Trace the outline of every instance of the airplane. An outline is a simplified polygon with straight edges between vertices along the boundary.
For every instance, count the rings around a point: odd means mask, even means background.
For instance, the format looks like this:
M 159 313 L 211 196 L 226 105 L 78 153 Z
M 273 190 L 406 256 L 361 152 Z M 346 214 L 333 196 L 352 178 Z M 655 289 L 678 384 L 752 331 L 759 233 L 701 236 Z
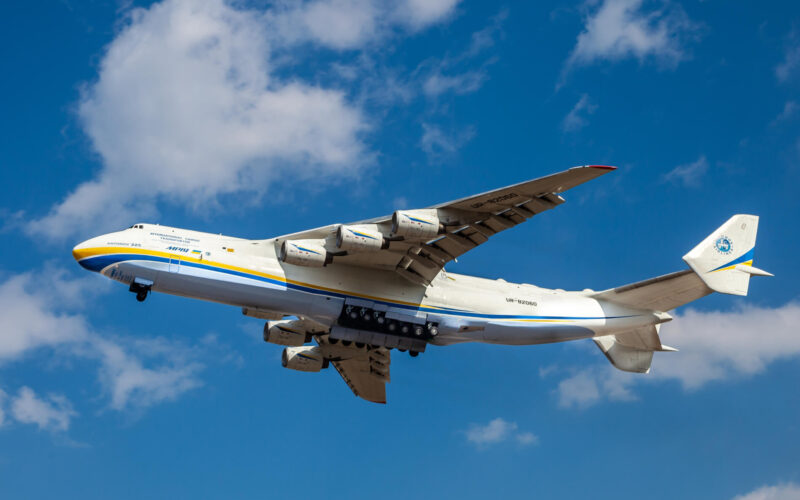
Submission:
M 144 223 L 87 240 L 74 247 L 72 254 L 82 267 L 124 284 L 143 302 L 153 291 L 238 306 L 244 315 L 265 320 L 263 340 L 283 347 L 282 366 L 298 371 L 318 372 L 332 364 L 355 395 L 371 402 L 386 403 L 386 385 L 390 380 L 391 349 L 417 356 L 429 345 L 444 346 L 465 342 L 513 345 L 531 345 L 591 338 L 615 368 L 629 372 L 648 373 L 654 353 L 677 350 L 661 343 L 659 326 L 672 319 L 669 311 L 713 292 L 746 296 L 751 276 L 773 276 L 752 265 L 759 217 L 752 215 L 734 215 L 682 258 L 689 267 L 673 273 L 602 291 L 564 291 L 445 272 L 445 265 L 502 232 L 563 203 L 563 192 L 615 170 L 610 166 L 588 165 L 423 209 L 399 210 L 387 216 L 346 224 L 335 224 L 263 240 L 250 240 Z

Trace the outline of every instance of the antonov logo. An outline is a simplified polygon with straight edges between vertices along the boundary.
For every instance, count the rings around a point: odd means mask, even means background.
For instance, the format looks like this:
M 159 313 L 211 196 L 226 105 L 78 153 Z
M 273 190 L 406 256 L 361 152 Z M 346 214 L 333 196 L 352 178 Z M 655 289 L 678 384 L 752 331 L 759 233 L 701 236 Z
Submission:
M 724 235 L 717 239 L 715 244 L 715 248 L 719 253 L 724 254 L 730 254 L 732 251 L 732 241 L 728 237 Z
M 170 246 L 166 248 L 169 251 L 174 251 L 188 253 L 190 249 L 186 248 L 172 246 Z

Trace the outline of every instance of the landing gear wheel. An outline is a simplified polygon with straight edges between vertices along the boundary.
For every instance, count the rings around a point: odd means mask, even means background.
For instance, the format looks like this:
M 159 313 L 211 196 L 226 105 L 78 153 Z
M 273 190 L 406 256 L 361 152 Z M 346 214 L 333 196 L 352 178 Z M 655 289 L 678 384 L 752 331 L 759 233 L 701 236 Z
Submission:
M 137 301 L 142 302 L 147 298 L 148 293 L 146 290 L 142 290 L 142 291 L 137 292 L 136 297 Z
M 410 356 L 413 357 L 417 357 L 419 354 L 419 352 L 417 351 L 409 351 Z

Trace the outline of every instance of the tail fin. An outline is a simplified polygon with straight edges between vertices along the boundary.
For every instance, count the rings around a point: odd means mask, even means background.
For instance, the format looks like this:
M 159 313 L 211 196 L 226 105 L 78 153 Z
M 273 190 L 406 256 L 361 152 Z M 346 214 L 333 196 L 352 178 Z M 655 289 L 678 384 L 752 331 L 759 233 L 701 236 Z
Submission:
M 772 276 L 771 274 L 752 266 L 758 222 L 758 217 L 750 215 L 735 215 L 683 257 L 692 269 L 686 270 L 595 293 L 592 297 L 599 299 L 638 309 L 661 311 L 667 311 L 710 294 L 714 291 L 731 294 L 747 295 L 750 275 Z
M 682 258 L 708 287 L 717 292 L 738 295 L 747 295 L 749 280 L 752 275 L 772 276 L 771 274 L 752 266 L 759 218 L 753 215 L 735 215 L 726 222 Z

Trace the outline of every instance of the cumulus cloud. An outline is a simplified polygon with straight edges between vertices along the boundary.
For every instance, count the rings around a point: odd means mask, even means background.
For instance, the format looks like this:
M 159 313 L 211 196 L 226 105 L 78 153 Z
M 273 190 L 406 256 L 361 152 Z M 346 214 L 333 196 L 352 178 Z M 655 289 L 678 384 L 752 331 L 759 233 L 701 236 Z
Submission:
M 56 239 L 126 226 L 137 220 L 157 217 L 159 205 L 171 204 L 204 211 L 217 209 L 223 197 L 245 193 L 254 200 L 264 195 L 275 182 L 288 178 L 322 183 L 360 175 L 373 166 L 376 155 L 366 143 L 372 124 L 362 103 L 334 84 L 325 86 L 315 75 L 304 80 L 293 73 L 293 64 L 308 51 L 302 42 L 325 48 L 360 50 L 367 53 L 394 32 L 412 33 L 451 18 L 459 0 L 405 0 L 397 3 L 378 0 L 316 0 L 301 2 L 280 1 L 260 9 L 249 9 L 241 3 L 222 0 L 164 0 L 148 7 L 129 10 L 121 29 L 103 53 L 97 79 L 84 87 L 78 107 L 79 119 L 102 165 L 94 178 L 78 186 L 45 215 L 25 225 L 28 234 Z M 468 92 L 480 85 L 481 73 L 432 76 L 426 88 L 433 92 Z M 398 85 L 393 85 L 392 99 L 407 93 Z
M 4 319 L 0 330 L 0 367 L 23 360 L 47 348 L 64 356 L 91 360 L 98 363 L 98 379 L 109 399 L 109 407 L 115 410 L 140 409 L 163 401 L 172 400 L 189 390 L 200 385 L 199 374 L 203 366 L 198 360 L 201 352 L 158 338 L 131 339 L 95 332 L 76 305 L 62 299 L 61 291 L 71 289 L 73 294 L 85 285 L 81 280 L 70 280 L 66 276 L 46 272 L 12 275 L 0 284 L 0 316 Z M 29 389 L 20 393 L 23 404 L 12 414 L 21 421 L 17 414 L 33 418 L 28 412 L 43 408 Z M 67 416 L 69 407 L 58 398 L 50 398 L 49 405 Z M 63 420 L 51 420 L 60 426 Z
M 763 486 L 746 494 L 737 496 L 732 500 L 795 500 L 800 499 L 800 485 L 793 483 L 786 483 L 772 486 Z
M 761 373 L 773 362 L 800 358 L 800 303 L 792 302 L 778 308 L 743 306 L 731 311 L 700 311 L 689 309 L 677 316 L 675 320 L 662 326 L 660 336 L 666 344 L 678 347 L 681 351 L 673 353 L 656 353 L 650 373 L 645 375 L 622 372 L 605 363 L 572 371 L 569 376 L 559 382 L 556 392 L 560 407 L 587 407 L 605 400 L 634 400 L 634 384 L 676 381 L 686 390 L 695 390 L 711 382 L 748 377 Z
M 210 207 L 220 195 L 245 191 L 262 191 L 277 177 L 290 170 L 294 178 L 323 179 L 356 174 L 370 162 L 362 138 L 368 123 L 361 110 L 349 102 L 342 91 L 276 77 L 263 13 L 239 9 L 223 1 L 165 0 L 146 9 L 138 8 L 130 12 L 128 21 L 104 52 L 97 80 L 85 88 L 78 108 L 81 122 L 103 164 L 96 178 L 77 187 L 46 216 L 29 224 L 29 233 L 64 237 L 91 223 L 94 229 L 122 226 L 139 217 L 153 217 L 153 204 L 161 200 L 196 207 Z
M 583 128 L 588 125 L 588 116 L 594 113 L 598 106 L 592 102 L 587 94 L 582 94 L 577 102 L 565 117 L 562 122 L 562 130 L 565 132 L 575 132 Z
M 697 27 L 678 5 L 666 3 L 660 8 L 649 10 L 643 6 L 643 0 L 604 0 L 600 2 L 589 2 L 585 4 L 586 13 L 583 31 L 578 35 L 576 44 L 565 64 L 565 73 L 575 66 L 587 65 L 600 61 L 617 61 L 631 57 L 643 62 L 648 59 L 653 59 L 664 65 L 674 66 L 686 57 L 684 45 L 686 38 L 696 32 Z
M 702 178 L 708 170 L 708 164 L 706 156 L 702 155 L 695 161 L 690 163 L 677 166 L 662 176 L 663 181 L 681 184 L 686 187 L 699 188 L 702 183 Z
M 492 420 L 485 425 L 473 424 L 465 433 L 467 440 L 479 447 L 484 447 L 503 442 L 512 441 L 524 446 L 538 444 L 538 437 L 530 432 L 518 432 L 518 426 L 515 422 L 510 422 L 498 417 Z
M 72 405 L 64 396 L 53 394 L 48 395 L 47 399 L 39 398 L 31 388 L 24 386 L 12 400 L 10 411 L 14 419 L 20 423 L 35 424 L 42 430 L 57 431 L 68 431 L 71 419 L 78 414 L 73 410 Z
M 563 408 L 586 408 L 606 399 L 616 401 L 627 401 L 634 400 L 635 396 L 629 388 L 631 381 L 632 374 L 604 366 L 598 366 L 580 370 L 559 382 L 556 391 L 559 406 Z
M 117 410 L 124 410 L 131 407 L 145 408 L 164 401 L 171 401 L 188 391 L 202 385 L 199 375 L 203 368 L 202 364 L 192 359 L 190 350 L 161 340 L 153 340 L 143 343 L 130 343 L 126 346 L 118 342 L 110 342 L 96 337 L 91 344 L 102 360 L 100 368 L 100 380 L 110 396 L 110 408 Z M 159 366 L 152 368 L 144 365 L 143 360 L 148 358 L 161 360 Z

